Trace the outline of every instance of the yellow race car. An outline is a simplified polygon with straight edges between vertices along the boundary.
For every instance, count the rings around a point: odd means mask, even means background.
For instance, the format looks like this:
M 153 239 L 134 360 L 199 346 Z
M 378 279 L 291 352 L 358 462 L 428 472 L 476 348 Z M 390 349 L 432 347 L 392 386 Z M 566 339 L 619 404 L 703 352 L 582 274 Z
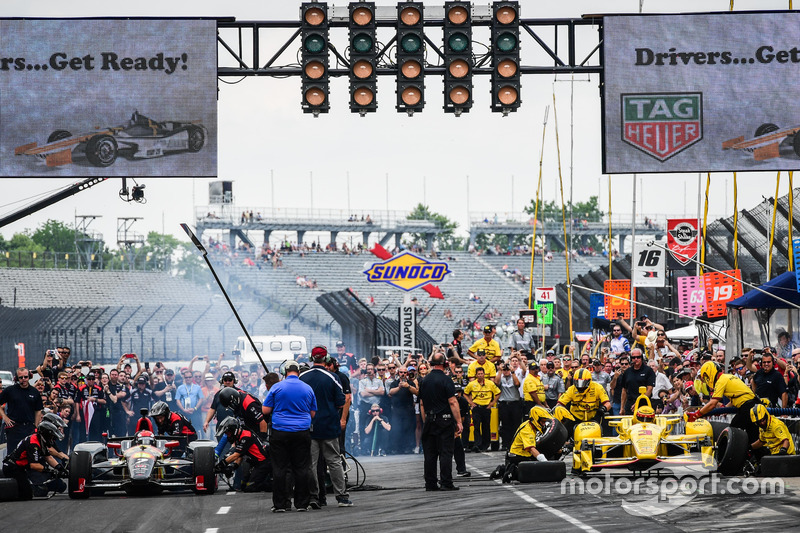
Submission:
M 712 425 L 708 421 L 702 419 L 692 422 L 686 422 L 684 434 L 673 434 L 672 429 L 683 419 L 683 415 L 656 415 L 642 387 L 634 407 L 633 415 L 605 417 L 610 427 L 616 430 L 617 436 L 603 437 L 600 423 L 592 422 L 580 422 L 574 428 L 573 473 L 582 475 L 608 468 L 624 468 L 635 473 L 659 467 L 683 465 L 697 465 L 709 469 L 714 468 L 716 464 Z M 731 448 L 730 453 L 740 452 Z

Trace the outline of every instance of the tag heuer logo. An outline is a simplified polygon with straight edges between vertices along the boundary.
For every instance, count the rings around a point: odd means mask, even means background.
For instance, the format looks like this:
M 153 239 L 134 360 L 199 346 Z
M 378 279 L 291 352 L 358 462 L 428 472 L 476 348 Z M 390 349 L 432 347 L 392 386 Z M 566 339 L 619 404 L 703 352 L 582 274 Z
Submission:
M 684 150 L 702 139 L 702 93 L 663 93 L 661 94 L 622 94 L 622 140 L 662 162 Z

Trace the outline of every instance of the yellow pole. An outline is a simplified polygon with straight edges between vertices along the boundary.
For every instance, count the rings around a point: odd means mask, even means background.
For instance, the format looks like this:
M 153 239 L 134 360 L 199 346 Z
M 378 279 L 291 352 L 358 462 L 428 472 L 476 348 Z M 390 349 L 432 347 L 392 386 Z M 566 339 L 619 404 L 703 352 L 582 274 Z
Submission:
M 611 280 L 613 276 L 612 275 L 612 264 L 613 260 L 612 243 L 612 198 L 611 175 L 608 175 L 608 190 L 609 194 L 608 207 L 608 215 L 609 219 L 608 228 L 608 248 L 609 264 L 608 279 Z
M 776 185 L 776 190 L 773 203 L 773 213 L 768 252 L 767 261 L 767 275 L 766 279 L 768 282 L 771 278 L 772 255 L 775 233 L 778 197 L 780 182 L 780 170 L 777 174 Z
M 546 129 L 549 111 L 549 106 L 546 106 L 543 123 L 542 140 L 540 154 L 538 183 L 536 190 L 534 217 L 533 231 L 531 249 L 531 258 L 530 271 L 529 288 L 528 309 L 533 309 L 533 274 L 535 255 L 536 231 L 538 220 L 539 196 L 539 191 L 541 187 L 542 177 L 542 171 L 543 153 Z
M 709 192 L 711 180 L 710 171 L 707 175 L 707 180 L 705 194 L 705 202 L 703 223 L 702 232 L 702 239 L 700 251 L 701 260 L 700 261 L 700 276 L 704 275 L 703 274 L 703 266 L 702 266 L 705 262 L 706 234 L 707 230 L 707 219 L 709 203 Z
M 569 343 L 571 344 L 573 340 L 572 300 L 570 288 L 571 282 L 569 265 L 570 253 L 570 244 L 568 240 L 565 215 L 566 215 L 564 201 L 563 183 L 560 159 L 560 153 L 557 120 L 557 112 L 555 100 L 555 92 L 553 92 L 554 114 L 554 124 L 556 139 L 558 169 L 560 189 L 561 199 L 562 221 L 563 232 L 564 236 L 566 261 L 566 278 L 568 298 L 568 303 L 569 325 L 570 330 Z
M 794 194 L 793 185 L 793 171 L 789 171 L 789 176 L 788 219 L 788 271 L 794 271 L 793 250 L 792 242 L 793 240 L 792 234 L 793 226 L 793 198 Z M 791 0 L 790 2 L 790 10 L 791 8 Z
M 738 200 L 738 191 L 737 174 L 735 171 L 733 174 L 733 181 L 734 189 L 733 193 L 734 205 L 734 237 L 734 269 L 738 269 Z

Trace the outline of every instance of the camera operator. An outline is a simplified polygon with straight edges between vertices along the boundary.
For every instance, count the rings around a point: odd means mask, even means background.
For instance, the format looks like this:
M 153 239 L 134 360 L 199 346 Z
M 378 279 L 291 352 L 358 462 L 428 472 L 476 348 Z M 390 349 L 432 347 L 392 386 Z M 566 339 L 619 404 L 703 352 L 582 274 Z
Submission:
M 39 391 L 29 384 L 31 374 L 26 367 L 21 367 L 16 370 L 15 384 L 5 389 L 0 392 L 0 417 L 5 424 L 5 429 L 7 441 L 7 450 L 13 451 L 21 440 L 32 434 L 41 420 L 43 405 Z

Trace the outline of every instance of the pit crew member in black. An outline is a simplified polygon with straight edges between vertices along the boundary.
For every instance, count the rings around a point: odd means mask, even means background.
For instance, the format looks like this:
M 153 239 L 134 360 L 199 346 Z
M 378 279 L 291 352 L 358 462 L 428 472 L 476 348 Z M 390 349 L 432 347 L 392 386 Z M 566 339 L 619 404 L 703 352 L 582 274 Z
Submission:
M 41 420 L 43 404 L 39 391 L 34 387 L 29 385 L 30 373 L 26 367 L 19 367 L 16 372 L 15 384 L 5 389 L 0 392 L 0 418 L 4 422 L 7 441 L 7 450 L 12 451 L 22 439 L 32 434 Z
M 445 357 L 440 352 L 430 357 L 431 371 L 422 382 L 419 389 L 420 409 L 423 422 L 422 441 L 424 453 L 424 476 L 426 491 L 447 490 L 459 490 L 453 485 L 452 474 L 452 467 L 454 440 L 463 430 L 460 411 L 453 381 L 444 374 Z M 437 459 L 440 467 L 441 484 L 437 486 Z
M 217 439 L 221 439 L 223 435 L 227 435 L 228 440 L 232 445 L 231 452 L 221 459 L 214 470 L 219 473 L 227 473 L 231 467 L 235 468 L 245 463 L 245 472 L 241 481 L 242 492 L 272 491 L 272 470 L 268 450 L 255 433 L 244 427 L 239 419 L 229 416 L 219 424 L 216 435 Z
M 234 416 L 240 418 L 246 427 L 252 431 L 258 433 L 260 437 L 264 438 L 267 434 L 267 424 L 261 409 L 261 404 L 259 400 L 253 396 L 240 390 L 230 387 L 226 387 L 221 390 L 219 394 L 219 403 L 223 406 L 231 410 Z
M 27 436 L 19 444 L 3 461 L 2 471 L 5 477 L 14 478 L 18 486 L 19 500 L 29 500 L 36 496 L 46 496 L 48 491 L 63 492 L 66 488 L 65 482 L 57 476 L 66 476 L 66 471 L 50 453 L 56 442 L 64 437 L 61 428 L 48 421 L 39 424 L 36 433 Z
M 182 436 L 186 437 L 187 443 L 192 442 L 197 439 L 197 434 L 195 429 L 188 419 L 178 413 L 172 412 L 166 402 L 160 401 L 155 403 L 150 411 L 150 414 L 156 422 L 159 434 L 174 436 Z

